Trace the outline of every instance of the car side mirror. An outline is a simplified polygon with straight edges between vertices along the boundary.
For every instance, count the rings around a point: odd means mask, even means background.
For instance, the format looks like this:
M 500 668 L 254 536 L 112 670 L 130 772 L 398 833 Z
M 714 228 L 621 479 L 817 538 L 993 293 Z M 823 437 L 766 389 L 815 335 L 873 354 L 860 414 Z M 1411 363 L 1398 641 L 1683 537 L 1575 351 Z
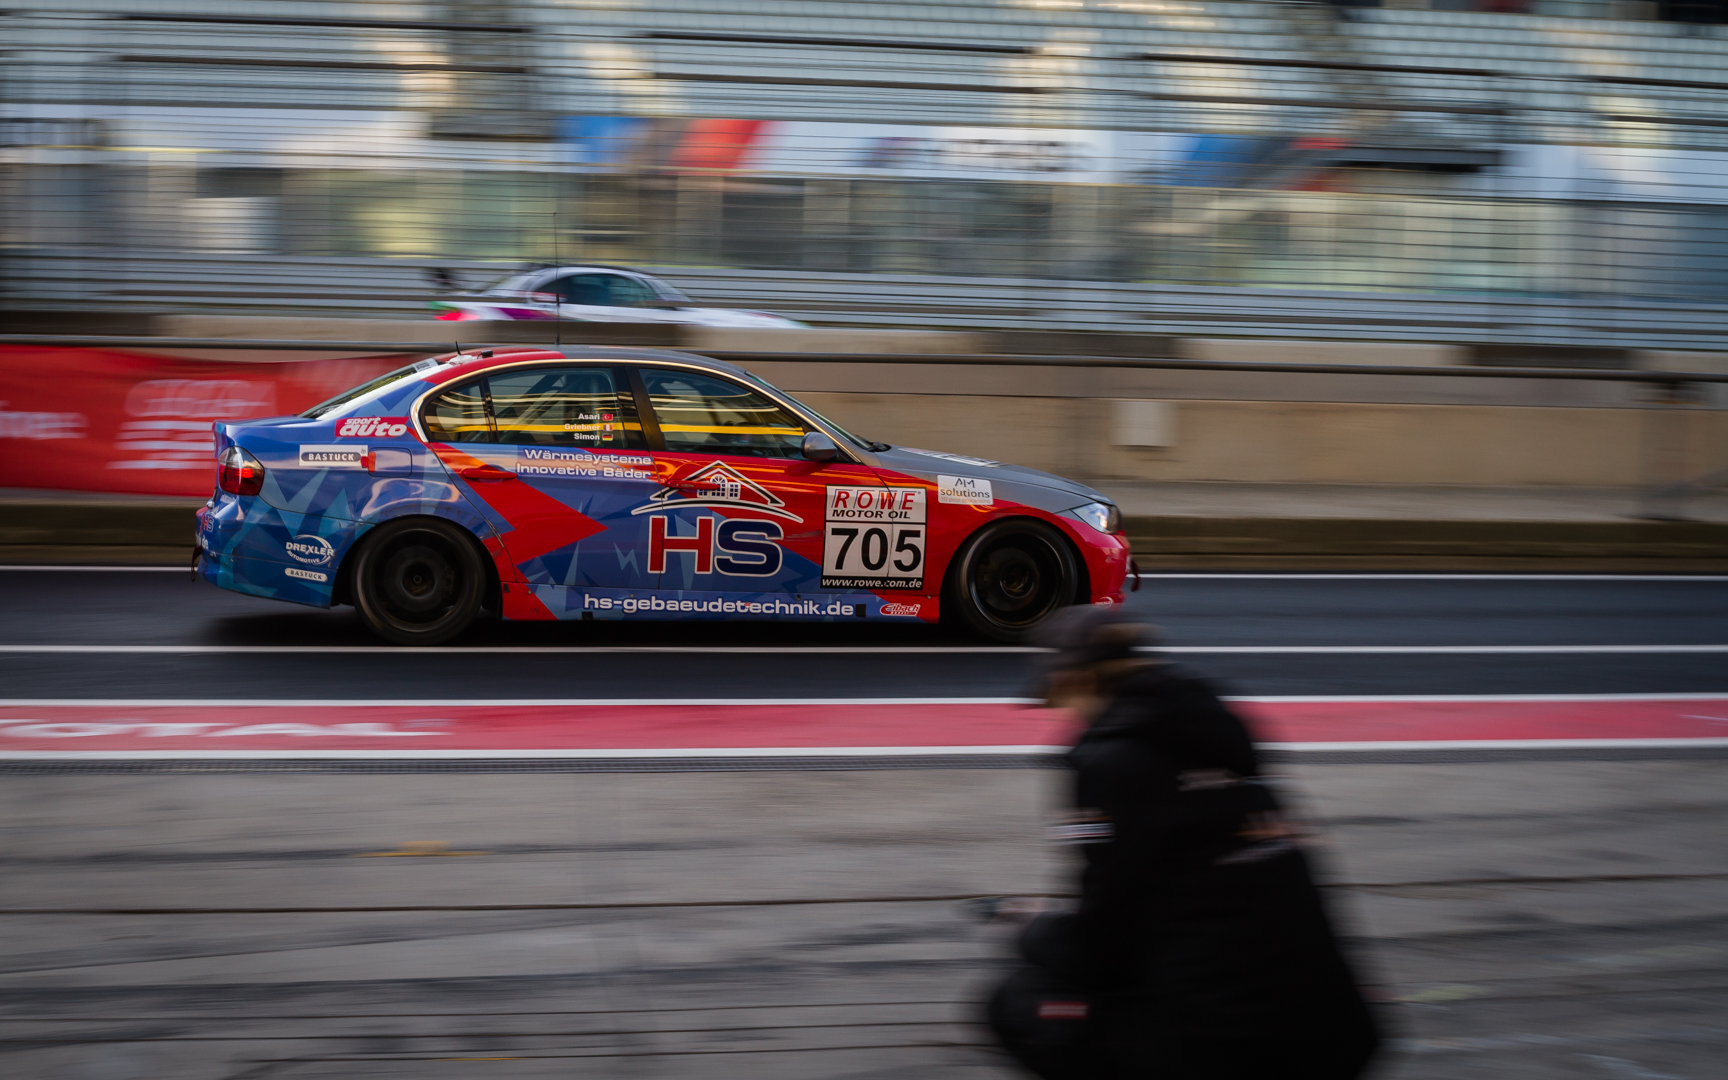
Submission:
M 809 461 L 826 462 L 834 460 L 839 456 L 839 449 L 832 439 L 820 431 L 810 431 L 803 437 L 801 448 L 802 456 Z

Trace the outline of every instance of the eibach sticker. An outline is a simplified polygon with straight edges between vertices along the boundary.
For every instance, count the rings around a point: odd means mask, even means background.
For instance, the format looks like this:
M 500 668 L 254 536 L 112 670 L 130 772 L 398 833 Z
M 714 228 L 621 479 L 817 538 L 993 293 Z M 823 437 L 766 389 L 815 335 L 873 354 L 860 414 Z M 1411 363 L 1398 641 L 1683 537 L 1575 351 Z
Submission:
M 340 422 L 335 433 L 336 437 L 356 437 L 373 438 L 400 437 L 408 431 L 407 417 L 349 417 Z

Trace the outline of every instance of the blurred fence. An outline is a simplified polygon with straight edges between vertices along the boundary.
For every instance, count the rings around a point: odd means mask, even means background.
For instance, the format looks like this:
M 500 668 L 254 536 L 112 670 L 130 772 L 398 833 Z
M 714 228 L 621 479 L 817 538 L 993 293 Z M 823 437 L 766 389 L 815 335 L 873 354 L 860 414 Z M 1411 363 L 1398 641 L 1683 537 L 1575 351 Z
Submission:
M 487 264 L 476 279 L 526 261 L 611 262 L 686 268 L 729 297 L 775 307 L 777 273 L 804 276 L 813 292 L 879 292 L 853 275 L 881 276 L 884 304 L 916 288 L 922 325 L 960 325 L 994 305 L 1011 324 L 1119 329 L 1138 320 L 1175 318 L 1182 333 L 1228 324 L 1238 333 L 1395 327 L 1386 293 L 1410 296 L 1409 332 L 1451 340 L 1458 297 L 1495 314 L 1465 320 L 1558 341 L 1601 333 L 1601 320 L 1571 316 L 1625 298 L 1705 309 L 1728 301 L 1728 42 L 1658 23 L 1379 9 L 1341 20 L 1326 4 L 1167 1 L 1076 6 L 948 0 L 888 14 L 871 5 L 779 0 L 747 13 L 715 0 L 637 6 L 494 0 L 272 4 L 268 13 L 169 10 L 137 0 L 108 0 L 98 7 L 0 13 L 6 53 L 0 75 L 0 297 L 34 308 L 105 296 L 122 303 L 395 313 L 400 274 L 344 271 L 370 259 Z M 825 295 L 793 310 L 818 320 L 872 323 L 876 295 L 844 305 Z M 999 278 L 1000 304 L 974 305 L 967 279 Z M 1066 281 L 1078 308 L 1045 316 Z M 1643 332 L 1637 309 L 1607 332 Z M 1710 335 L 1715 314 L 1683 314 Z M 1270 313 L 1258 322 L 1231 310 L 1257 305 Z
M 1190 286 L 1142 283 L 893 274 L 859 274 L 648 266 L 704 304 L 779 312 L 817 325 L 892 328 L 1089 331 L 1188 336 L 1242 336 L 1490 343 L 1717 351 L 1728 338 L 1728 305 L 1619 298 L 1584 298 Z M 62 309 L 57 325 L 75 327 L 78 308 L 94 312 L 238 313 L 301 316 L 425 318 L 435 291 L 428 272 L 445 270 L 464 287 L 480 287 L 501 274 L 496 264 L 445 259 L 322 258 L 235 254 L 61 253 L 32 255 L 11 296 L 18 307 Z

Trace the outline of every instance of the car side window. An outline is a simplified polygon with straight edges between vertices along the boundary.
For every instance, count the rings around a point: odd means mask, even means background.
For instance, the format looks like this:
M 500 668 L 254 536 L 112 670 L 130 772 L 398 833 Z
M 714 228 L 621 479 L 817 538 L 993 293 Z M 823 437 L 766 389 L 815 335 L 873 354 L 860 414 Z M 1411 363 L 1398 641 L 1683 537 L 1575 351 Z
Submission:
M 563 277 L 556 282 L 554 289 L 564 303 L 591 306 L 611 306 L 609 283 L 610 275 L 592 274 L 577 274 Z
M 642 449 L 645 443 L 628 392 L 621 399 L 613 369 L 604 367 L 522 369 L 491 375 L 487 380 L 498 443 L 568 446 L 592 449 Z
M 492 425 L 485 404 L 483 380 L 476 380 L 437 395 L 425 406 L 422 415 L 429 441 L 445 443 L 493 442 Z
M 668 369 L 644 368 L 640 371 L 667 451 L 778 458 L 799 458 L 805 426 L 795 414 L 761 393 L 733 382 L 698 373 Z
M 613 306 L 632 307 L 642 307 L 657 298 L 648 286 L 639 280 L 621 275 L 611 277 L 610 284 L 610 302 Z

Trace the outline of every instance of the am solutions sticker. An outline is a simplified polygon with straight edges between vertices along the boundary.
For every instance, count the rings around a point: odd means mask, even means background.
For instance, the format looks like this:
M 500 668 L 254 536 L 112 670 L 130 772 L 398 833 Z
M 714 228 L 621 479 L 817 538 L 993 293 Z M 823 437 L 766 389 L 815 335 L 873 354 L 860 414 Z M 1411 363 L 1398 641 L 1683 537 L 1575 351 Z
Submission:
M 937 493 L 939 503 L 982 506 L 993 506 L 993 490 L 991 481 L 979 478 L 939 475 Z

